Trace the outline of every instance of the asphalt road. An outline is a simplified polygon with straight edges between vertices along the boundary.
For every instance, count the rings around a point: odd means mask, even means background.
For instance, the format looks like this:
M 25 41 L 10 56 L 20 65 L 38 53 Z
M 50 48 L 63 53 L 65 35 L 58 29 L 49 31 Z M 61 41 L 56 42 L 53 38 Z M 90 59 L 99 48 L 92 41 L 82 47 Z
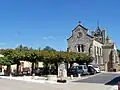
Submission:
M 95 76 L 91 77 L 90 77 L 86 79 L 74 81 L 75 82 L 81 83 L 79 82 L 84 83 L 96 83 L 100 84 L 113 85 L 117 84 L 117 83 L 120 79 L 120 73 L 102 73 Z

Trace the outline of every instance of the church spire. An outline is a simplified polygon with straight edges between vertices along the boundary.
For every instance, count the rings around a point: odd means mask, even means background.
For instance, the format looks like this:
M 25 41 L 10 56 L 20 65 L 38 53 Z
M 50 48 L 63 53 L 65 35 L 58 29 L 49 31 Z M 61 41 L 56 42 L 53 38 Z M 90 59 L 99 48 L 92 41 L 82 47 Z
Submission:
M 101 30 L 99 26 L 99 20 L 97 20 L 97 27 L 96 31 L 99 32 L 101 32 Z
M 99 20 L 97 20 L 97 27 L 99 27 Z

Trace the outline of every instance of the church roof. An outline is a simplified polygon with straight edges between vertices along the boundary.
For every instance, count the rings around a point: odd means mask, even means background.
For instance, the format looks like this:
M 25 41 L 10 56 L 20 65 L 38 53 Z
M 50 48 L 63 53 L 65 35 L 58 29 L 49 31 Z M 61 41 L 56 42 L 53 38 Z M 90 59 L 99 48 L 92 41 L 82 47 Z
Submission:
M 68 40 L 73 36 L 71 36 L 66 40 Z
M 84 27 L 84 26 L 80 24 L 80 21 L 79 23 L 72 31 L 72 32 L 78 28 L 79 26 L 86 30 L 87 32 L 88 30 L 88 29 Z M 66 40 L 68 40 L 73 36 L 71 36 Z M 86 36 L 88 36 L 92 38 L 92 36 L 88 35 Z
M 99 26 L 98 26 L 96 30 L 97 32 L 101 32 L 101 30 Z
M 88 34 L 87 35 L 88 37 L 93 38 L 94 38 L 94 37 Z M 66 40 L 68 40 L 73 36 L 71 36 Z
M 83 26 L 84 25 L 78 24 L 72 31 L 72 32 L 78 28 L 80 26 L 81 27 L 87 31 L 89 30 Z

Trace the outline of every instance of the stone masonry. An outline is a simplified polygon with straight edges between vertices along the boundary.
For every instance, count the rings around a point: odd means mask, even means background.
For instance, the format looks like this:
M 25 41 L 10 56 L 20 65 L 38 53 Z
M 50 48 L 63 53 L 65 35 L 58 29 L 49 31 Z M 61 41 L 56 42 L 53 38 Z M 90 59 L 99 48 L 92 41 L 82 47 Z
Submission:
M 88 33 L 88 29 L 84 27 L 84 26 L 79 23 L 76 28 L 72 31 L 72 36 L 67 39 L 68 45 L 67 51 L 70 52 L 86 53 L 91 55 L 94 59 L 92 63 L 90 64 L 94 64 L 99 66 L 101 70 L 110 71 L 118 70 L 117 69 L 118 64 L 119 60 L 118 62 L 119 59 L 118 58 L 116 45 L 114 44 L 108 36 L 106 36 L 106 30 L 101 30 L 98 25 L 97 29 L 94 31 L 92 31 L 92 35 L 89 35 Z

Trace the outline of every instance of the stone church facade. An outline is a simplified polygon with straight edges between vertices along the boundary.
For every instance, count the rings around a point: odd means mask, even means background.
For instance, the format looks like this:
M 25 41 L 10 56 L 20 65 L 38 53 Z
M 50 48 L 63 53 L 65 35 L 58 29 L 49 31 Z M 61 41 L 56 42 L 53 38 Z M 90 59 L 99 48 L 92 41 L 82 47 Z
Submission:
M 116 46 L 111 40 L 107 35 L 106 37 L 106 30 L 104 30 L 100 29 L 99 25 L 94 32 L 93 30 L 91 35 L 88 34 L 88 29 L 79 23 L 77 27 L 72 31 L 72 36 L 67 39 L 68 45 L 68 49 L 67 47 L 68 52 L 72 52 L 85 53 L 89 54 L 94 58 L 92 63 L 90 64 L 95 64 L 99 66 L 101 70 L 110 71 L 117 70 L 118 65 L 119 61 L 118 55 L 117 54 L 117 50 Z

